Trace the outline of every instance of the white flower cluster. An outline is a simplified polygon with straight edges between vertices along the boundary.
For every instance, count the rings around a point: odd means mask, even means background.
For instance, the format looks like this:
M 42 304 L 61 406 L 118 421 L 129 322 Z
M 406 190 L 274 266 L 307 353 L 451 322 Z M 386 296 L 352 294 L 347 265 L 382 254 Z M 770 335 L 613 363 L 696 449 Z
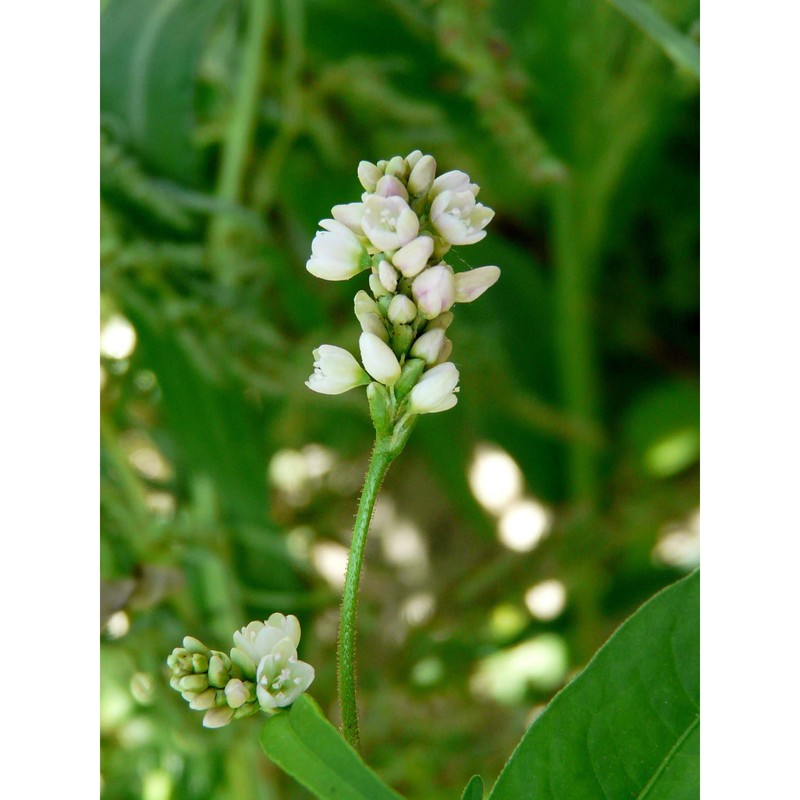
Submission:
M 481 240 L 495 212 L 476 201 L 479 189 L 463 171 L 449 171 L 437 177 L 435 159 L 416 150 L 404 158 L 399 156 L 373 164 L 362 160 L 357 175 L 365 191 L 360 201 L 333 207 L 331 219 L 321 220 L 306 267 L 311 274 L 326 280 L 345 280 L 367 269 L 372 296 L 362 289 L 355 295 L 355 314 L 362 328 L 359 346 L 363 367 L 348 350 L 325 344 L 314 350 L 314 372 L 306 383 L 312 390 L 326 394 L 338 394 L 374 381 L 389 390 L 393 405 L 407 397 L 400 410 L 409 415 L 445 411 L 457 403 L 459 372 L 449 359 L 453 345 L 445 333 L 453 318 L 450 310 L 454 304 L 472 302 L 497 281 L 501 270 L 492 265 L 457 273 L 443 259 L 453 245 L 469 245 Z
M 234 646 L 228 655 L 210 649 L 193 637 L 184 637 L 183 647 L 175 648 L 167 660 L 172 673 L 170 683 L 189 703 L 191 708 L 206 711 L 202 725 L 211 728 L 223 727 L 233 720 L 253 714 L 260 710 L 270 713 L 290 705 L 310 686 L 315 676 L 313 666 L 298 660 L 297 650 L 301 634 L 299 622 L 295 616 L 276 613 L 263 622 L 255 621 L 233 634 Z

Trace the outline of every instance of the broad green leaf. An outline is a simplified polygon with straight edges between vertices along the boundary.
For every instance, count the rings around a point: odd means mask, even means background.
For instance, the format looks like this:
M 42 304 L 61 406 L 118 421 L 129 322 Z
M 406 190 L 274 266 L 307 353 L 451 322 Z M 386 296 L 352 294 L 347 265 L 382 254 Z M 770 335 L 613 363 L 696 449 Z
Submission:
M 193 147 L 194 111 L 194 91 L 198 61 L 211 29 L 224 5 L 223 0 L 111 0 L 101 16 L 101 112 L 112 131 L 131 147 L 148 167 L 161 174 L 188 183 L 196 183 L 200 161 L 198 148 Z
M 482 778 L 478 775 L 474 775 L 470 780 L 466 787 L 462 796 L 462 800 L 483 800 L 484 792 L 484 786 Z
M 304 694 L 293 705 L 289 711 L 276 714 L 263 725 L 260 737 L 262 749 L 273 762 L 322 800 L 400 800 L 400 796 L 387 786 L 364 763 L 354 750 L 349 746 L 311 698 Z
M 683 68 L 699 79 L 700 72 L 700 55 L 698 45 L 691 39 L 677 30 L 657 11 L 650 5 L 642 0 L 606 0 L 659 45 L 665 53 L 677 66 Z
M 695 572 L 655 596 L 619 628 L 581 673 L 550 704 L 530 728 L 507 763 L 490 796 L 490 800 L 578 800 L 600 798 L 634 798 L 652 800 L 692 800 L 699 797 L 699 572 Z

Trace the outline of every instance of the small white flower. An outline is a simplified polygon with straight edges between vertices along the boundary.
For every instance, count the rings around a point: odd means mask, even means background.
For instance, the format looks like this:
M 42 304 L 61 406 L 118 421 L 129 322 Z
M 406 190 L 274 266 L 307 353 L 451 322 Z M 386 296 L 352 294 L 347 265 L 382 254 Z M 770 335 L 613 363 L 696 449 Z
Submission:
M 357 172 L 359 181 L 363 187 L 368 192 L 374 192 L 378 180 L 382 177 L 383 173 L 375 164 L 367 161 L 360 161 Z
M 424 373 L 409 395 L 409 411 L 413 414 L 434 413 L 447 410 L 453 407 L 457 401 L 459 374 L 457 369 L 452 362 L 446 362 L 432 368 Z
M 432 365 L 436 362 L 440 355 L 445 338 L 445 333 L 443 329 L 439 328 L 435 328 L 427 331 L 415 341 L 409 354 L 413 357 L 423 359 L 427 365 Z
M 434 181 L 436 169 L 436 161 L 431 155 L 423 155 L 413 166 L 408 181 L 408 191 L 414 196 L 426 194 L 432 188 Z
M 238 708 L 248 701 L 248 693 L 247 689 L 242 681 L 238 679 L 231 679 L 226 685 L 224 691 L 227 703 L 230 707 L 234 709 Z
M 419 310 L 426 319 L 432 319 L 445 312 L 454 304 L 456 292 L 454 275 L 450 267 L 444 263 L 425 270 L 414 279 L 412 286 L 412 294 Z
M 497 282 L 500 276 L 500 269 L 495 266 L 486 266 L 455 274 L 456 302 L 463 303 L 472 302 Z
M 233 634 L 234 645 L 244 652 L 257 665 L 263 656 L 270 652 L 277 642 L 287 637 L 293 643 L 296 648 L 299 643 L 301 634 L 299 620 L 293 615 L 285 615 L 278 613 L 273 613 L 265 622 L 253 621 Z M 341 348 L 332 348 L 338 350 Z
M 433 237 L 423 235 L 417 237 L 397 251 L 392 258 L 392 262 L 405 277 L 414 277 L 425 268 L 434 248 Z
M 376 335 L 366 332 L 361 335 L 359 342 L 360 350 L 365 369 L 377 381 L 385 385 L 393 385 L 401 375 L 401 368 L 397 358 L 391 348 Z
M 389 293 L 394 293 L 397 287 L 398 275 L 397 270 L 393 267 L 391 263 L 386 260 L 382 260 L 379 265 L 378 270 L 378 276 L 380 281 L 383 286 Z
M 378 182 L 375 189 L 375 194 L 384 197 L 391 197 L 395 196 L 400 197 L 407 202 L 409 197 L 407 189 L 401 181 L 393 175 L 384 175 Z
M 402 324 L 411 322 L 417 317 L 417 309 L 414 303 L 407 297 L 401 294 L 397 294 L 392 298 L 387 311 L 387 315 L 390 321 L 396 324 Z
M 454 170 L 442 174 L 433 181 L 429 196 L 432 200 L 444 191 L 461 192 L 469 191 L 476 197 L 480 189 L 477 184 L 471 183 L 469 175 L 462 171 Z
M 383 197 L 375 195 L 370 195 L 365 202 L 365 213 L 362 220 L 362 228 L 372 244 L 380 251 L 393 251 L 398 249 L 409 242 L 417 236 L 419 229 L 419 221 L 415 213 L 401 197 Z
M 296 649 L 288 638 L 276 643 L 272 652 L 262 658 L 258 665 L 256 683 L 257 698 L 262 709 L 268 712 L 291 705 L 300 695 L 306 691 L 315 678 L 315 672 L 312 666 L 297 659 Z
M 431 205 L 431 222 L 438 233 L 449 243 L 455 245 L 466 245 L 473 244 L 484 238 L 486 234 L 483 229 L 490 222 L 494 215 L 494 210 L 475 202 L 475 196 L 469 191 L 455 192 L 448 190 L 438 195 Z
M 348 279 L 370 266 L 367 254 L 360 240 L 347 226 L 335 220 L 322 220 L 319 225 L 327 230 L 317 232 L 312 244 L 312 254 L 306 265 L 306 269 L 313 275 L 321 279 L 337 281 Z
M 355 387 L 369 383 L 369 378 L 350 352 L 342 348 L 331 345 L 322 345 L 313 351 L 314 360 L 314 372 L 305 383 L 313 391 L 324 394 L 341 394 Z M 244 649 L 237 641 L 237 647 Z M 258 663 L 258 659 L 254 659 L 254 663 Z M 263 651 L 259 657 L 264 656 Z
M 363 230 L 361 224 L 361 220 L 364 213 L 364 203 L 353 202 L 353 203 L 336 205 L 331 210 L 332 215 L 334 220 L 344 225 L 354 233 L 363 237 Z

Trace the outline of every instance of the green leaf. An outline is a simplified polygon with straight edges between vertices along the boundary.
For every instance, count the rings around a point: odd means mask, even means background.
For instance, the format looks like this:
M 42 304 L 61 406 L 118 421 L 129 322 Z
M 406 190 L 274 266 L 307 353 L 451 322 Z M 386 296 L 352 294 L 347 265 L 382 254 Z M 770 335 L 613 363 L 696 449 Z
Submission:
M 698 78 L 700 73 L 700 58 L 699 47 L 694 41 L 674 28 L 663 16 L 651 6 L 641 0 L 606 0 L 659 45 L 668 57 L 678 66 Z
M 287 712 L 278 713 L 264 724 L 260 736 L 261 747 L 273 762 L 322 800 L 400 800 L 400 796 L 387 786 L 366 765 L 324 716 L 316 703 L 308 695 L 302 695 Z
M 692 800 L 699 797 L 699 572 L 695 572 L 653 597 L 615 632 L 576 679 L 560 692 L 530 728 L 507 763 L 490 796 L 490 800 L 575 800 L 579 798 L 634 798 L 652 800 Z
M 474 775 L 470 780 L 466 787 L 462 796 L 462 800 L 483 800 L 484 792 L 484 786 L 482 778 L 478 775 Z
M 134 150 L 144 163 L 156 172 L 190 184 L 197 183 L 200 164 L 200 151 L 193 146 L 194 114 L 194 92 L 198 62 L 203 48 L 224 4 L 222 0 L 111 0 L 101 17 L 101 113 L 113 131 Z

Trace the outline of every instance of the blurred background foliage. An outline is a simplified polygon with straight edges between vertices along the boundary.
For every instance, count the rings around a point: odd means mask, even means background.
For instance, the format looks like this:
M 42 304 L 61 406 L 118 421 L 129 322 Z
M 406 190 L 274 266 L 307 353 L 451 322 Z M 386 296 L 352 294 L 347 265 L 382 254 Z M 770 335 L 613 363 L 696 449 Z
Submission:
M 304 632 L 300 656 L 318 669 L 312 692 L 334 721 L 337 607 L 354 509 L 373 436 L 362 391 L 329 399 L 306 389 L 313 347 L 324 342 L 355 348 L 359 330 L 351 309 L 357 282 L 323 284 L 304 270 L 316 224 L 335 204 L 359 199 L 356 165 L 419 149 L 434 154 L 441 169 L 464 169 L 482 186 L 481 199 L 498 213 L 484 242 L 456 253 L 454 265 L 499 264 L 503 278 L 479 303 L 461 310 L 452 332 L 463 389 L 454 411 L 422 419 L 384 488 L 367 554 L 360 613 L 360 675 L 365 759 L 410 798 L 453 798 L 476 771 L 491 784 L 533 716 L 644 599 L 694 566 L 698 557 L 698 83 L 692 58 L 699 33 L 697 0 L 519 0 L 246 0 L 106 0 L 102 12 L 101 526 L 102 786 L 106 799 L 226 798 L 240 800 L 309 797 L 257 751 L 257 718 L 211 732 L 167 684 L 165 657 L 187 632 L 225 650 L 234 629 L 277 610 L 300 615 Z

